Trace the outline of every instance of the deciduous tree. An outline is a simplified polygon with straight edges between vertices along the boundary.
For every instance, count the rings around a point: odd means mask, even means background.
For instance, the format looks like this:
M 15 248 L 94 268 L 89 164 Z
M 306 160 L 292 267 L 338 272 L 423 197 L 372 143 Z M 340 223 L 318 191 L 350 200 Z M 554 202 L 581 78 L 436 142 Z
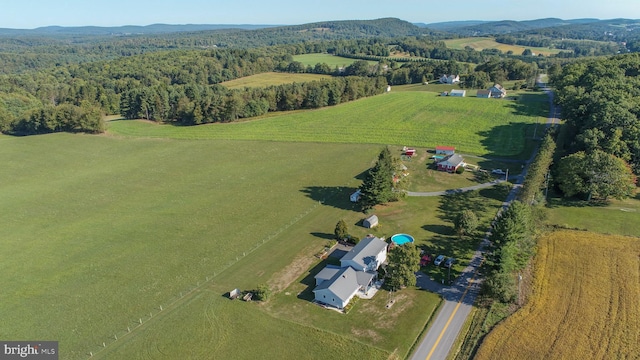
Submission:
M 414 286 L 416 283 L 416 279 L 415 272 L 419 270 L 420 254 L 419 250 L 413 243 L 407 243 L 400 246 L 397 246 L 392 249 L 389 254 L 389 264 L 386 269 L 387 271 L 387 283 L 392 289 L 396 289 L 408 286 Z

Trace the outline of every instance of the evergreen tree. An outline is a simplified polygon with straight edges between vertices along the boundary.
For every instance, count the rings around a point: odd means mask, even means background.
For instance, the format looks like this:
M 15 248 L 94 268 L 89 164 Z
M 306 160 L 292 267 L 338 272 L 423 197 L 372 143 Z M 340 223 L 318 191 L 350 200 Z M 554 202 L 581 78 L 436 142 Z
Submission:
M 379 155 L 378 160 L 374 167 L 369 170 L 365 179 L 361 187 L 361 202 L 364 210 L 373 208 L 376 205 L 385 203 L 394 199 L 393 188 L 394 163 L 389 149 L 386 146 Z
M 341 219 L 336 225 L 334 233 L 337 240 L 343 240 L 349 236 L 347 226 L 344 220 Z

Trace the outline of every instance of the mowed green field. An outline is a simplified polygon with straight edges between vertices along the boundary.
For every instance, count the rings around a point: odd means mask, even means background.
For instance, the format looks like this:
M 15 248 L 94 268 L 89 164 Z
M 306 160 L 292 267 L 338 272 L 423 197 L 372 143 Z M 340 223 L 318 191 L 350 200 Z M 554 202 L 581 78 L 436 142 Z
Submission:
M 605 204 L 588 206 L 586 203 L 570 201 L 554 198 L 549 201 L 548 210 L 549 214 L 547 218 L 550 224 L 566 227 L 584 229 L 594 232 L 630 236 L 640 236 L 640 192 L 635 198 L 631 198 L 623 200 L 612 200 Z
M 389 353 L 358 341 L 317 328 L 274 319 L 253 305 L 227 304 L 221 295 L 233 288 L 251 289 L 261 283 L 288 284 L 305 269 L 286 276 L 277 274 L 301 253 L 311 259 L 327 240 L 318 234 L 331 233 L 338 218 L 352 211 L 343 206 L 319 205 L 319 201 L 330 202 L 359 182 L 354 177 L 372 165 L 381 147 L 368 145 L 335 145 L 229 141 L 187 141 L 164 139 L 126 139 L 104 136 L 58 134 L 26 137 L 0 137 L 0 159 L 4 168 L 0 175 L 0 215 L 4 221 L 0 231 L 0 270 L 4 275 L 0 281 L 0 333 L 4 339 L 50 339 L 60 341 L 61 359 L 85 359 L 90 351 L 97 353 L 105 342 L 107 358 L 121 358 L 118 345 L 109 350 L 114 343 L 136 351 L 141 358 L 161 358 L 154 351 L 167 351 L 166 358 L 176 358 L 164 346 L 186 355 L 192 345 L 204 353 L 199 337 L 186 342 L 174 329 L 191 329 L 229 334 L 219 349 L 224 352 L 238 351 L 239 359 L 273 351 L 273 342 L 237 337 L 280 332 L 279 347 L 303 350 L 321 347 L 330 354 L 364 353 L 382 359 Z M 242 329 L 263 324 L 252 331 Z M 235 347 L 243 342 L 252 346 Z
M 135 121 L 110 121 L 108 128 L 109 133 L 122 136 L 188 139 L 228 139 L 345 143 L 386 144 L 405 146 L 415 146 L 432 148 L 438 145 L 455 146 L 459 152 L 478 155 L 525 158 L 529 157 L 526 138 L 531 136 L 536 123 L 544 123 L 547 115 L 548 103 L 546 95 L 539 93 L 528 93 L 518 96 L 518 100 L 506 100 L 441 97 L 431 92 L 397 92 L 393 92 L 335 106 L 316 110 L 277 114 L 270 114 L 266 117 L 237 123 L 215 124 L 193 127 L 182 127 Z
M 345 67 L 349 65 L 358 60 L 359 59 L 354 59 L 342 57 L 324 53 L 316 53 L 312 54 L 307 54 L 297 55 L 293 56 L 293 60 L 301 63 L 307 66 L 314 66 L 319 63 L 324 63 L 330 66 L 332 69 L 336 67 Z M 372 61 L 367 61 L 371 64 L 375 64 L 378 62 Z
M 325 78 L 332 78 L 328 75 L 309 74 L 279 73 L 275 72 L 268 72 L 245 77 L 221 83 L 221 85 L 225 86 L 231 89 L 241 89 L 247 87 L 264 87 L 276 85 L 288 84 L 296 82 L 299 83 L 315 81 Z
M 536 54 L 542 54 L 546 56 L 553 54 L 557 54 L 563 50 L 558 49 L 535 47 L 528 47 L 517 45 L 509 45 L 496 42 L 494 38 L 488 37 L 471 37 L 469 38 L 465 38 L 445 40 L 445 43 L 448 48 L 461 50 L 468 46 L 478 51 L 485 49 L 498 49 L 505 53 L 510 50 L 515 54 L 521 54 L 525 49 L 529 49 Z

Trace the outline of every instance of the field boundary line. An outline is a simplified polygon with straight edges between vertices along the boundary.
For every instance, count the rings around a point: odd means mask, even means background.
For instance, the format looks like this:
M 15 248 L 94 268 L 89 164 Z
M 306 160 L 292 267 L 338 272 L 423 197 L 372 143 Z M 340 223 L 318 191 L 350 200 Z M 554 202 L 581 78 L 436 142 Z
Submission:
M 236 256 L 235 260 L 231 260 L 219 270 L 214 271 L 213 275 L 208 276 L 202 281 L 198 281 L 196 285 L 191 287 L 172 298 L 174 300 L 154 308 L 156 314 L 152 311 L 144 315 L 137 320 L 128 321 L 128 323 L 135 323 L 134 327 L 128 326 L 126 330 L 121 330 L 113 332 L 114 335 L 109 338 L 109 342 L 105 341 L 102 344 L 96 351 L 88 351 L 89 360 L 111 345 L 133 333 L 154 318 L 162 317 L 163 314 L 176 310 L 182 301 L 188 298 L 204 286 L 212 282 L 214 278 L 221 274 L 244 258 L 275 238 L 307 216 L 321 205 L 323 201 L 316 201 L 314 205 L 299 213 L 295 216 L 287 223 L 274 232 L 264 237 L 257 242 L 256 245 Z

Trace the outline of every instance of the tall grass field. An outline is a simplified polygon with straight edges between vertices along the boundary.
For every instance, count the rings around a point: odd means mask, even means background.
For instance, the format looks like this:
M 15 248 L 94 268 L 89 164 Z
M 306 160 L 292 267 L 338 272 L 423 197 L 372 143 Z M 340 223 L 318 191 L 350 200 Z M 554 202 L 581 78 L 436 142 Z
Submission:
M 478 51 L 485 49 L 497 49 L 505 53 L 511 51 L 517 55 L 522 54 L 525 49 L 530 49 L 535 54 L 541 54 L 547 56 L 561 52 L 564 50 L 550 48 L 536 47 L 529 47 L 525 46 L 504 44 L 496 42 L 494 38 L 488 37 L 471 37 L 469 38 L 465 38 L 446 40 L 445 41 L 446 46 L 452 49 L 456 49 L 460 50 L 465 48 L 468 46 Z
M 306 66 L 314 66 L 319 63 L 324 63 L 330 66 L 332 69 L 336 67 L 345 67 L 349 65 L 358 60 L 358 59 L 347 58 L 323 53 L 314 53 L 312 54 L 307 54 L 297 55 L 293 56 L 293 60 L 301 63 Z M 376 64 L 376 61 L 367 61 L 371 64 Z
M 395 92 L 317 110 L 278 114 L 243 122 L 187 127 L 154 124 L 146 122 L 128 121 L 112 121 L 108 127 L 109 133 L 125 136 L 184 139 L 224 139 L 377 144 L 416 146 L 433 148 L 438 145 L 455 146 L 459 152 L 480 155 L 527 158 L 529 154 L 526 139 L 532 136 L 537 124 L 544 124 L 548 105 L 546 95 L 539 93 L 529 93 L 518 96 L 516 100 L 499 100 L 493 99 L 440 97 L 437 93 L 423 92 Z
M 533 294 L 528 304 L 493 330 L 485 339 L 477 354 L 476 359 L 633 359 L 640 355 L 640 303 L 637 298 L 640 293 L 640 269 L 639 265 L 640 243 L 635 237 L 607 236 L 589 232 L 571 231 L 559 231 L 546 236 L 541 240 L 536 260 L 535 280 Z
M 267 72 L 245 77 L 244 77 L 221 83 L 221 85 L 225 86 L 231 89 L 241 89 L 247 87 L 265 87 L 292 83 L 296 82 L 300 83 L 320 80 L 324 78 L 328 78 L 332 77 L 328 75 L 310 74 L 282 73 L 271 72 Z

